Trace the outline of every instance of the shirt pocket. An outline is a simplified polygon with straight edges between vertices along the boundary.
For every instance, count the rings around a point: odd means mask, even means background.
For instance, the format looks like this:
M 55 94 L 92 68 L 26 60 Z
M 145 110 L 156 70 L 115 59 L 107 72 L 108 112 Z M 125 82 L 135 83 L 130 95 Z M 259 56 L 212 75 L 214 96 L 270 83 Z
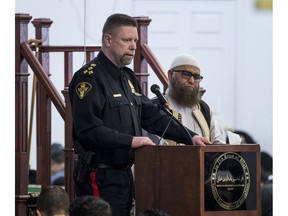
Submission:
M 115 108 L 119 107 L 128 106 L 129 104 L 128 100 L 126 99 L 128 98 L 122 97 L 112 97 L 114 98 L 110 97 L 112 98 L 108 98 L 109 104 L 111 108 L 111 109 L 117 107 Z
M 131 116 L 130 104 L 127 98 L 123 97 L 110 97 L 112 98 L 108 98 L 109 108 L 110 106 L 111 116 L 110 114 L 111 121 L 115 128 L 117 128 L 121 130 L 118 126 L 129 127 L 133 126 Z

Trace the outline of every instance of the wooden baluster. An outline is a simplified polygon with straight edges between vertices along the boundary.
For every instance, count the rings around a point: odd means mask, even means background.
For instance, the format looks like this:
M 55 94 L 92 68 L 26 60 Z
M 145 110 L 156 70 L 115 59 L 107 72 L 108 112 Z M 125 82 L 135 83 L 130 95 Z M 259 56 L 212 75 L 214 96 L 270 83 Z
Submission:
M 139 39 L 137 43 L 137 49 L 135 54 L 134 63 L 134 71 L 137 78 L 140 83 L 142 90 L 145 95 L 147 95 L 148 91 L 148 75 L 149 77 L 148 69 L 148 65 L 146 61 L 142 55 L 141 54 L 141 44 L 145 43 L 148 44 L 148 40 L 147 33 L 148 26 L 151 21 L 151 19 L 147 17 L 143 16 L 139 17 L 134 17 L 136 20 L 138 24 L 138 33 Z
M 42 83 L 37 82 L 36 107 L 37 116 L 36 123 L 37 130 L 36 134 L 37 138 L 37 181 L 41 184 L 42 188 L 47 186 L 51 184 L 51 164 L 50 160 L 51 138 L 51 99 L 49 98 L 45 89 L 41 84 Z M 32 22 L 35 28 L 35 39 L 43 39 L 43 46 L 49 45 L 49 28 L 53 22 L 47 18 L 41 18 L 35 19 Z M 39 61 L 47 75 L 50 76 L 49 71 L 49 52 L 42 53 L 40 48 Z

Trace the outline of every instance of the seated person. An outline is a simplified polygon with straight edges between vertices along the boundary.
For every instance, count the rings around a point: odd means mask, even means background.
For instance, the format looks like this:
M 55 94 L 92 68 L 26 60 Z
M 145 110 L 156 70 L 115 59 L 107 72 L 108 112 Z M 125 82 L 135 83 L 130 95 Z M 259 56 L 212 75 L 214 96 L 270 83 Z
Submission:
M 64 151 L 64 147 L 61 144 L 57 143 L 53 143 L 51 147 L 51 184 L 54 185 L 64 186 L 65 184 L 65 174 L 64 170 L 65 166 L 64 160 L 65 161 Z
M 170 215 L 163 211 L 156 209 L 147 209 L 145 210 L 138 215 L 139 216 L 170 216 Z
M 201 90 L 200 83 L 203 78 L 201 75 L 201 68 L 197 59 L 193 56 L 189 54 L 183 54 L 176 57 L 173 61 L 168 72 L 169 85 L 165 97 L 169 106 L 173 111 L 173 116 L 181 122 L 185 126 L 199 135 L 205 137 L 214 144 L 221 144 L 226 143 L 224 130 L 220 126 L 208 104 L 204 102 L 201 98 L 205 91 Z M 176 142 L 168 140 L 169 141 L 160 144 L 176 145 Z M 157 143 L 157 141 L 153 135 L 149 135 L 154 142 Z M 159 103 L 159 99 L 151 99 L 155 103 Z
M 69 216 L 69 209 L 70 201 L 68 193 L 60 186 L 49 186 L 47 187 L 42 189 L 37 199 L 36 208 L 37 216 Z
M 80 196 L 82 197 L 78 197 L 73 201 L 72 201 L 69 208 L 69 212 L 70 216 L 112 216 L 112 215 L 111 209 L 109 203 L 105 201 L 99 197 L 91 196 Z
M 262 216 L 272 216 L 273 214 L 273 160 L 271 156 L 266 152 L 262 151 L 261 154 L 261 183 L 262 211 Z

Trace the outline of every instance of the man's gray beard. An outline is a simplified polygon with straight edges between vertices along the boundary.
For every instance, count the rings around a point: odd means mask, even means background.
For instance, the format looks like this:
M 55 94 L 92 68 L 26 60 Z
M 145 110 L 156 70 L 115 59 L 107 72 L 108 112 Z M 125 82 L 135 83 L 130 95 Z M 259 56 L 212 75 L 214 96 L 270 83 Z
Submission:
M 168 93 L 169 95 L 178 105 L 191 108 L 200 102 L 199 86 L 195 88 L 192 90 L 190 90 L 186 88 L 181 86 L 181 85 L 176 78 L 172 78 L 172 79 L 170 82 L 169 91 Z
M 132 61 L 132 60 L 124 55 L 120 60 L 120 61 L 124 66 L 129 65 Z

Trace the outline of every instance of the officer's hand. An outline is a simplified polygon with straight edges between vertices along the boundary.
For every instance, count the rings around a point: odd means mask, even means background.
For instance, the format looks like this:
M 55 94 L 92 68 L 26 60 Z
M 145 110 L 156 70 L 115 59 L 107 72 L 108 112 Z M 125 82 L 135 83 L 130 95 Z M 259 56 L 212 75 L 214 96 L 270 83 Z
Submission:
M 194 145 L 197 145 L 204 146 L 208 144 L 208 145 L 211 144 L 212 144 L 209 140 L 205 138 L 198 135 L 196 135 L 192 137 L 192 141 Z
M 147 137 L 133 137 L 131 146 L 133 147 L 131 148 L 138 148 L 142 146 L 149 145 L 155 145 L 151 139 Z

